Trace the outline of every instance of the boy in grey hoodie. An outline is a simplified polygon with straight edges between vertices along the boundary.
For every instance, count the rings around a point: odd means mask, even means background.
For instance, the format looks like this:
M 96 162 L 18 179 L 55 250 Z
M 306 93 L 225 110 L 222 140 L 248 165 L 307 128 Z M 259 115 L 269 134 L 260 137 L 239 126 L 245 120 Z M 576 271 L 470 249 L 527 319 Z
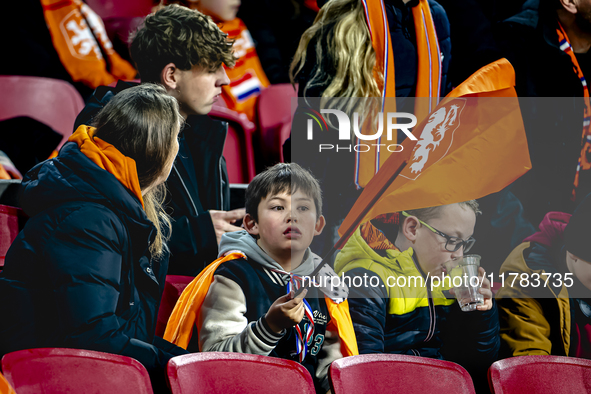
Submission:
M 316 178 L 296 164 L 281 163 L 263 172 L 253 179 L 246 192 L 246 214 L 244 220 L 245 230 L 224 234 L 220 246 L 220 256 L 239 251 L 246 257 L 220 263 L 201 307 L 197 324 L 200 350 L 205 351 L 226 351 L 271 356 L 298 361 L 312 374 L 318 392 L 326 392 L 329 388 L 327 373 L 330 362 L 345 355 L 355 354 L 356 349 L 355 339 L 345 327 L 350 327 L 353 333 L 346 301 L 325 299 L 321 289 L 311 286 L 294 298 L 294 290 L 300 287 L 305 277 L 310 275 L 321 261 L 308 247 L 314 236 L 320 234 L 325 224 L 321 211 L 322 205 L 320 188 Z M 333 313 L 335 308 L 346 309 L 346 313 Z

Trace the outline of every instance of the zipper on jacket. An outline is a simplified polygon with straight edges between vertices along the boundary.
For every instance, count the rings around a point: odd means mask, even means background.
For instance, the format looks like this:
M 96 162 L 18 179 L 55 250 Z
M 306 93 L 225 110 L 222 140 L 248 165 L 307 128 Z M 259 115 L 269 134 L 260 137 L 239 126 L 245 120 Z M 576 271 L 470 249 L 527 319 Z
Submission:
M 199 214 L 197 210 L 194 202 L 182 178 L 180 174 L 177 169 L 175 164 L 173 164 L 173 168 L 183 187 L 190 201 L 194 211 L 194 215 L 198 216 Z
M 222 161 L 223 155 L 221 155 L 219 160 L 218 163 L 218 167 L 220 183 L 220 210 L 223 210 L 224 205 L 223 188 L 223 180 L 222 165 Z
M 426 284 L 427 288 L 429 308 L 430 321 L 430 325 L 429 330 L 425 339 L 424 342 L 428 342 L 429 341 L 433 338 L 435 331 L 436 321 L 436 317 L 435 308 L 430 289 L 430 278 L 428 278 L 429 283 Z
M 430 323 L 428 332 L 424 342 L 430 341 L 433 337 L 435 332 L 436 322 L 436 312 L 432 296 L 430 289 L 430 279 L 429 275 L 425 275 L 419 265 L 417 261 L 414 252 L 412 258 L 416 268 L 421 274 L 425 280 L 425 285 L 427 290 L 428 298 L 429 311 Z
M 218 160 L 218 166 L 220 185 L 220 210 L 224 210 L 224 206 L 223 179 L 222 163 L 223 157 L 223 149 L 222 147 L 222 152 Z M 225 123 L 225 131 L 224 140 L 222 146 L 224 148 L 225 144 L 227 138 L 228 130 L 228 123 Z M 229 187 L 229 178 L 228 180 L 228 189 Z

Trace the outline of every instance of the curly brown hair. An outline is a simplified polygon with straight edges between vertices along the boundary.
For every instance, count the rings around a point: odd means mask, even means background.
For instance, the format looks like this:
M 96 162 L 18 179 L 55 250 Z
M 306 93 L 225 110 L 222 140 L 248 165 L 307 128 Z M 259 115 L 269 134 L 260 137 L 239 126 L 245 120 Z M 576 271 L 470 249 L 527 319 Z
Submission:
M 186 71 L 197 65 L 211 72 L 215 71 L 223 64 L 229 67 L 233 67 L 236 60 L 233 54 L 233 41 L 227 38 L 227 34 L 222 32 L 211 19 L 198 11 L 174 4 L 164 7 L 146 17 L 143 23 L 136 32 L 132 34 L 130 52 L 143 82 L 160 83 L 160 74 L 165 65 L 173 62 L 177 68 Z

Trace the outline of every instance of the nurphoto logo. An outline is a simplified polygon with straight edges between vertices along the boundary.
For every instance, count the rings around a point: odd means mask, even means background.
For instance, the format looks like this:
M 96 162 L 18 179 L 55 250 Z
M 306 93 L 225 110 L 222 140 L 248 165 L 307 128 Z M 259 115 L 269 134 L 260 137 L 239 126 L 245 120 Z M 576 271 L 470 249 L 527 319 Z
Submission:
M 386 116 L 381 112 L 377 114 L 377 129 L 374 134 L 362 134 L 358 112 L 353 112 L 353 123 L 345 112 L 335 109 L 321 109 L 320 113 L 310 108 L 308 108 L 303 112 L 310 117 L 307 121 L 307 140 L 314 140 L 314 129 L 316 124 L 321 133 L 329 129 L 323 114 L 331 114 L 336 116 L 338 124 L 338 141 L 351 141 L 351 124 L 353 127 L 353 132 L 358 141 L 372 141 L 379 142 L 374 144 L 364 143 L 359 143 L 355 145 L 324 144 L 319 144 L 319 152 L 326 150 L 346 151 L 365 152 L 369 151 L 371 146 L 375 146 L 379 153 L 380 147 L 384 147 L 391 152 L 402 152 L 402 145 L 398 144 L 393 144 L 379 143 L 383 140 L 384 128 L 386 134 L 386 141 L 393 141 L 393 131 L 401 130 L 410 140 L 418 140 L 409 129 L 417 125 L 417 119 L 413 114 L 402 112 L 387 113 Z M 401 123 L 397 122 L 406 118 L 411 122 Z M 386 126 L 384 127 L 384 117 L 386 120 Z

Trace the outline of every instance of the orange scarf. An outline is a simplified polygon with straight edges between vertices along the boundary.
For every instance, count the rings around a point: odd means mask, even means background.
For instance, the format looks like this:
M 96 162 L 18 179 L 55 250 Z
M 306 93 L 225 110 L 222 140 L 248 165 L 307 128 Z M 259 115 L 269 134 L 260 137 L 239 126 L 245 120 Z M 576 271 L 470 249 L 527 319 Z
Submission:
M 385 235 L 369 221 L 360 226 L 360 232 L 361 236 L 371 249 L 376 250 L 386 250 L 397 249 L 395 245 L 391 241 L 387 239 Z
M 582 147 L 575 174 L 572 196 L 572 200 L 574 201 L 576 197 L 576 190 L 579 184 L 579 176 L 581 170 L 587 170 L 591 169 L 591 164 L 589 160 L 591 156 L 591 105 L 589 89 L 586 80 L 580 67 L 575 54 L 571 46 L 567 36 L 559 21 L 557 31 L 560 49 L 570 57 L 578 77 L 581 82 L 584 93 L 584 102 L 585 106 L 584 113 L 581 144 Z
M 440 91 L 441 73 L 441 54 L 435 28 L 427 0 L 420 0 L 418 4 L 412 8 L 417 44 L 418 66 L 416 92 L 416 97 L 433 98 L 429 100 L 416 100 L 414 114 L 417 118 L 417 125 L 437 106 Z M 374 77 L 378 80 L 379 73 L 383 73 L 384 79 L 383 85 L 379 87 L 382 91 L 382 99 L 389 97 L 396 97 L 396 89 L 394 67 L 394 58 L 385 7 L 383 0 L 362 0 L 373 47 L 376 53 L 376 65 L 374 69 Z M 363 188 L 379 170 L 381 166 L 391 154 L 389 150 L 384 148 L 379 150 L 373 144 L 368 151 L 356 152 L 355 183 L 358 188 Z M 395 100 L 383 101 L 381 111 L 385 114 L 389 112 L 396 112 Z M 387 141 L 382 137 L 375 144 L 385 143 L 396 144 L 396 136 L 393 132 L 393 141 Z M 366 122 L 361 133 L 370 135 L 374 133 Z M 357 143 L 362 142 L 357 139 Z
M 206 267 L 184 290 L 174 308 L 167 324 L 163 339 L 186 349 L 192 336 L 193 330 L 198 318 L 203 302 L 214 279 L 214 273 L 223 262 L 246 257 L 242 253 L 236 252 L 219 258 Z M 331 317 L 326 330 L 337 331 L 341 340 L 341 351 L 344 356 L 358 355 L 357 343 L 350 315 L 347 301 L 337 304 L 329 298 L 325 297 L 327 308 Z
M 80 81 L 92 88 L 113 83 L 118 79 L 134 79 L 137 73 L 135 69 L 115 52 L 112 44 L 107 36 L 103 22 L 99 16 L 80 0 L 41 0 L 45 19 L 51 35 L 53 44 L 63 65 L 72 78 L 76 82 Z M 107 57 L 106 61 L 103 56 L 103 52 Z
M 14 179 L 22 179 L 23 177 L 7 155 L 4 152 L 0 151 L 0 179 L 7 179 L 5 180 Z
M 4 376 L 0 373 L 0 394 L 16 394 L 14 390 Z
M 93 127 L 82 125 L 69 137 L 68 141 L 77 143 L 82 153 L 86 156 L 98 166 L 115 176 L 118 181 L 135 195 L 144 207 L 144 204 L 139 183 L 135 161 L 129 157 L 125 156 L 112 145 L 94 136 L 96 129 Z
M 230 80 L 230 84 L 222 87 L 223 92 L 222 96 L 229 108 L 237 112 L 246 114 L 250 122 L 255 119 L 256 102 L 259 95 L 262 90 L 270 85 L 262 67 L 255 49 L 254 43 L 244 23 L 238 17 L 233 20 L 219 25 L 221 30 L 228 34 L 228 38 L 235 40 L 234 47 L 234 54 L 238 58 L 233 68 L 226 68 L 227 74 Z

